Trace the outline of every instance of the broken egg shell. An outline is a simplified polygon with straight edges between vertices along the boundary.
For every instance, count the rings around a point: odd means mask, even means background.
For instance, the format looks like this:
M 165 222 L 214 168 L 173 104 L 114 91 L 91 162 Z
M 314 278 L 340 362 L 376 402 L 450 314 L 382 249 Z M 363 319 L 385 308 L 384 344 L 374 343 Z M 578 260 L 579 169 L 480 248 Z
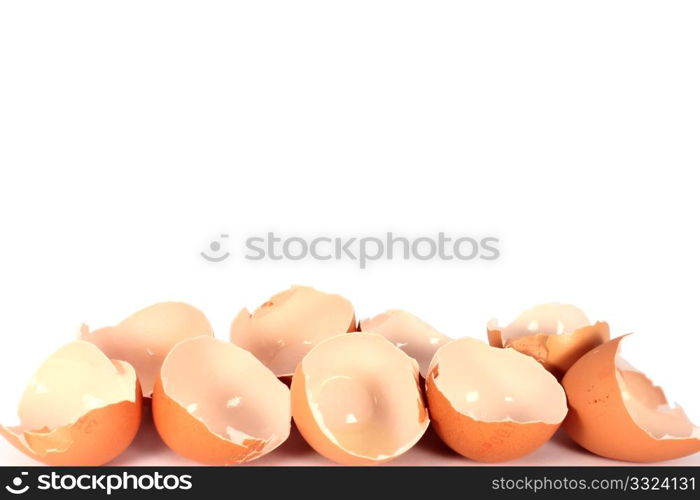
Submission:
M 86 324 L 81 327 L 80 338 L 95 344 L 110 358 L 127 361 L 135 368 L 141 384 L 144 396 L 150 397 L 153 391 L 153 386 L 163 360 L 173 346 L 185 339 L 204 335 L 213 336 L 213 330 L 205 315 L 198 309 L 188 304 L 180 302 L 164 302 L 154 304 L 138 311 L 115 326 L 102 328 L 91 332 Z
M 691 423 L 679 408 L 670 413 L 667 401 L 661 389 L 654 386 L 649 379 L 639 372 L 620 369 L 619 347 L 624 336 L 612 340 L 587 353 L 569 369 L 562 382 L 569 400 L 570 412 L 563 426 L 568 435 L 579 445 L 595 454 L 613 459 L 635 462 L 651 462 L 668 460 L 700 452 L 700 430 Z M 653 436 L 652 429 L 660 427 L 668 428 L 668 435 L 659 437 Z M 626 389 L 631 401 L 626 405 L 621 385 L 627 385 Z
M 319 342 L 338 334 L 356 331 L 356 321 L 352 303 L 339 295 L 325 293 L 306 286 L 294 286 L 289 289 L 273 296 L 251 314 L 245 307 L 233 321 L 230 328 L 230 338 L 233 343 L 251 352 L 279 377 L 291 377 L 302 358 Z
M 10 427 L 0 426 L 0 434 L 21 452 L 33 459 L 51 466 L 98 466 L 108 463 L 126 450 L 135 437 L 141 424 L 142 406 L 141 389 L 133 368 L 126 362 L 109 360 L 93 345 L 79 340 L 61 348 L 49 357 L 35 375 L 32 382 L 25 392 L 20 408 L 21 421 L 31 420 L 32 424 L 22 423 L 18 426 Z M 101 373 L 95 374 L 96 378 L 108 376 L 111 368 L 114 377 L 124 378 L 126 387 L 131 386 L 130 397 L 116 394 L 111 403 L 101 404 L 92 398 L 88 386 L 66 372 L 71 363 L 81 363 L 88 369 L 80 373 L 90 376 L 90 366 L 101 365 Z M 86 400 L 93 409 L 82 414 L 63 425 L 56 426 L 42 425 L 37 422 L 50 422 L 59 411 L 57 405 L 68 408 L 75 404 L 83 405 Z M 53 389 L 59 394 L 61 401 L 54 401 L 49 393 L 47 399 L 40 395 Z M 49 385 L 48 389 L 40 388 Z
M 155 385 L 152 404 L 154 421 L 158 432 L 165 443 L 179 455 L 201 463 L 212 465 L 233 465 L 254 460 L 272 451 L 288 438 L 291 425 L 291 408 L 289 390 L 275 375 L 250 353 L 231 343 L 204 336 L 183 341 L 174 347 L 163 363 L 160 376 Z
M 16 448 L 31 458 L 50 466 L 99 466 L 108 463 L 127 449 L 137 434 L 141 420 L 141 388 L 137 384 L 134 402 L 124 401 L 89 412 L 74 424 L 59 428 L 49 432 L 29 431 L 24 432 L 21 437 L 10 428 L 0 427 L 0 433 Z
M 371 465 L 389 461 L 406 452 L 422 437 L 430 422 L 418 381 L 417 363 L 383 337 L 372 333 L 354 333 L 349 335 L 340 335 L 324 341 L 312 349 L 299 364 L 292 381 L 292 414 L 297 427 L 304 438 L 317 452 L 330 460 L 343 465 Z
M 244 440 L 241 445 L 236 444 L 214 434 L 207 428 L 206 424 L 195 418 L 183 407 L 164 393 L 162 383 L 158 380 L 154 389 L 153 400 L 161 402 L 154 405 L 154 418 L 157 422 L 158 431 L 162 438 L 171 449 L 182 456 L 201 463 L 212 465 L 228 465 L 241 463 L 253 459 L 263 448 L 263 441 L 252 439 Z M 185 437 L 191 435 L 194 439 Z
M 511 349 L 502 349 L 491 347 L 475 339 L 464 338 L 447 343 L 435 354 L 426 383 L 428 406 L 436 433 L 448 446 L 461 455 L 479 462 L 504 462 L 527 455 L 549 440 L 559 427 L 567 412 L 566 399 L 562 388 L 553 376 L 532 358 Z
M 538 306 L 524 312 L 506 328 L 499 327 L 495 319 L 488 323 L 487 330 L 489 344 L 494 347 L 510 347 L 539 361 L 548 370 L 559 378 L 585 353 L 610 339 L 609 326 L 606 322 L 597 322 L 592 326 L 581 310 L 571 305 L 552 303 Z
M 432 357 L 439 347 L 450 341 L 449 337 L 439 332 L 427 323 L 410 313 L 400 310 L 388 310 L 382 314 L 360 321 L 360 331 L 367 331 L 382 335 L 418 362 L 421 376 L 426 376 Z
M 571 333 L 558 335 L 554 334 L 539 334 L 511 341 L 506 346 L 533 357 L 560 379 L 572 365 L 583 355 L 609 339 L 609 325 L 604 322 L 598 322 L 593 325 L 579 329 Z

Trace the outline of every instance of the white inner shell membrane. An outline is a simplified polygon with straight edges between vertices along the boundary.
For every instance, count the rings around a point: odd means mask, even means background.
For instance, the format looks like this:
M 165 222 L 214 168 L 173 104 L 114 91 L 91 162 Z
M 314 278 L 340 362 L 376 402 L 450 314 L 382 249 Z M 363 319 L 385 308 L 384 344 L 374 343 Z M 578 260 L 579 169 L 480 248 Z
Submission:
M 251 315 L 247 309 L 243 309 L 231 324 L 231 341 L 251 352 L 278 376 L 292 375 L 301 359 L 319 342 L 341 333 L 346 333 L 351 325 L 354 314 L 352 304 L 343 297 L 318 291 L 309 287 L 295 286 L 290 289 L 273 296 Z
M 616 375 L 622 398 L 626 409 L 634 423 L 656 439 L 684 439 L 691 438 L 700 439 L 700 428 L 693 424 L 680 406 L 673 407 L 669 405 L 662 389 L 654 385 L 652 381 L 633 367 L 618 355 L 616 359 Z
M 52 354 L 39 368 L 26 388 L 20 403 L 18 413 L 22 424 L 12 431 L 19 432 L 46 429 L 51 430 L 74 423 L 90 411 L 124 401 L 135 401 L 136 377 L 134 370 L 129 364 L 119 361 L 112 362 L 93 344 L 83 341 L 74 341 L 62 347 Z
M 303 371 L 305 375 L 306 393 L 313 415 L 326 437 L 350 454 L 373 459 L 383 459 L 401 454 L 415 444 L 425 431 L 429 422 L 425 414 L 421 423 L 421 397 L 417 383 L 417 363 L 382 337 L 374 334 L 354 333 L 335 337 L 316 346 L 303 360 Z
M 90 332 L 85 325 L 82 329 L 80 338 L 95 343 L 109 358 L 128 361 L 136 370 L 145 396 L 150 396 L 162 362 L 172 347 L 182 340 L 203 335 L 213 335 L 213 331 L 207 319 L 201 311 L 186 303 L 166 302 L 152 305 L 133 314 L 116 326 L 103 328 Z
M 373 332 L 382 335 L 417 361 L 419 365 L 421 375 L 426 376 L 432 358 L 437 349 L 452 339 L 437 331 L 431 326 L 417 317 L 407 312 L 398 310 L 390 310 L 372 318 L 361 321 L 361 330 Z
M 491 347 L 476 339 L 462 338 L 443 346 L 435 355 L 431 367 L 437 366 L 438 374 L 435 381 L 437 388 L 459 413 L 480 421 L 491 422 L 513 421 L 521 423 L 543 422 L 549 424 L 559 424 L 567 414 L 567 404 L 564 390 L 554 377 L 534 359 L 509 348 L 503 349 Z
M 511 323 L 500 331 L 504 346 L 508 341 L 540 333 L 549 334 L 561 334 L 574 332 L 591 324 L 586 315 L 578 308 L 572 305 L 555 303 L 549 303 L 536 306 L 523 312 Z M 493 321 L 489 328 L 498 328 Z
M 180 342 L 165 359 L 161 370 L 164 392 L 207 426 L 211 432 L 236 444 L 243 445 L 246 439 L 256 439 L 268 442 L 264 450 L 270 450 L 283 442 L 289 436 L 291 417 L 291 403 L 289 389 L 268 369 L 250 353 L 231 343 L 204 336 Z

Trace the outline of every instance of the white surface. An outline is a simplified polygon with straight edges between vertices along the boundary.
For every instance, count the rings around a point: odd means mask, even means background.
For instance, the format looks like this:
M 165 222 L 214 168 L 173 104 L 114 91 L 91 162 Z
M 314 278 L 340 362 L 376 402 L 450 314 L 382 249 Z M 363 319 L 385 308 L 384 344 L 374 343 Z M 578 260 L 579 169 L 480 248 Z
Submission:
M 345 294 L 364 318 L 393 307 L 410 310 L 450 336 L 485 336 L 485 323 L 495 315 L 505 323 L 526 307 L 553 300 L 577 304 L 593 319 L 609 320 L 613 333 L 638 332 L 623 349 L 630 361 L 663 385 L 697 422 L 700 418 L 697 308 L 700 238 L 697 228 L 700 89 L 700 6 L 695 2 L 630 1 L 556 2 L 255 2 L 4 2 L 0 7 L 0 230 L 0 295 L 3 324 L 0 348 L 0 421 L 11 424 L 19 395 L 35 367 L 52 351 L 71 338 L 83 319 L 95 327 L 115 322 L 139 308 L 159 300 L 186 300 L 204 309 L 222 339 L 241 306 L 253 306 L 295 282 Z M 370 236 L 392 231 L 413 237 L 441 231 L 456 235 L 499 236 L 502 258 L 494 262 L 374 262 L 363 272 L 350 262 L 247 262 L 240 258 L 242 238 L 274 231 L 284 235 Z M 234 256 L 221 264 L 206 263 L 197 255 L 222 231 L 232 234 Z M 0 443 L 0 464 L 22 461 L 6 443 Z M 572 462 L 591 463 L 595 458 L 575 453 Z M 700 464 L 697 454 L 684 462 Z

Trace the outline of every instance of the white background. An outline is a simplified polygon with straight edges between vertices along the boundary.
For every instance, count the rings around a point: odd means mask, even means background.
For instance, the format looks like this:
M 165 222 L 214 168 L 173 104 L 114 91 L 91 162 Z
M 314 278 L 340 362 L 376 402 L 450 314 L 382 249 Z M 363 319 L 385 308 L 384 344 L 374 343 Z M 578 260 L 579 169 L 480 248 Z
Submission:
M 111 324 L 153 301 L 186 300 L 206 311 L 221 338 L 227 338 L 228 324 L 243 305 L 253 307 L 294 282 L 349 296 L 362 318 L 391 307 L 409 309 L 449 335 L 485 338 L 485 323 L 494 316 L 507 321 L 524 308 L 553 299 L 579 305 L 594 320 L 608 320 L 614 334 L 637 332 L 623 350 L 628 359 L 666 388 L 671 400 L 681 402 L 693 419 L 700 420 L 698 298 L 700 241 L 697 169 L 700 163 L 700 5 L 690 1 L 391 2 L 377 0 L 346 2 L 54 2 L 8 1 L 0 5 L 0 295 L 2 313 L 0 421 L 10 425 L 25 381 L 48 354 L 72 338 L 82 320 L 96 327 Z M 248 262 L 240 258 L 242 238 L 272 230 L 287 235 L 373 235 L 391 231 L 409 236 L 448 234 L 498 235 L 503 256 L 497 262 L 378 262 L 361 272 L 353 262 Z M 221 264 L 206 263 L 197 255 L 222 231 L 232 234 L 234 256 Z M 3 441 L 0 445 L 0 463 L 30 463 Z M 555 463 L 590 463 L 592 456 L 569 448 Z M 128 463 L 149 463 L 147 452 Z M 698 455 L 675 463 L 700 464 Z

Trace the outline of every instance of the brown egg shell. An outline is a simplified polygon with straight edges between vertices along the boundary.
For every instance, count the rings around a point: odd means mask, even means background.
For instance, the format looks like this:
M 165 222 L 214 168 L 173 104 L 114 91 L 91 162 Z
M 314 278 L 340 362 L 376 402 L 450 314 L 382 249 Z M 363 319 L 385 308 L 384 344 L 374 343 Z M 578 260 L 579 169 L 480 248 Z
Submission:
M 563 426 L 570 437 L 583 448 L 603 457 L 632 462 L 652 462 L 668 460 L 700 452 L 700 438 L 671 438 L 657 439 L 635 422 L 625 406 L 618 379 L 617 355 L 623 336 L 612 340 L 594 349 L 582 357 L 569 369 L 562 382 L 568 397 L 570 409 L 569 414 Z M 660 388 L 648 387 L 662 405 L 666 400 Z
M 153 394 L 153 416 L 156 427 L 159 434 L 168 447 L 180 455 L 197 462 L 209 465 L 235 465 L 260 457 L 265 441 L 252 439 L 244 441 L 244 447 L 224 439 L 211 432 L 203 422 L 193 416 L 184 408 L 164 392 L 160 376 L 156 383 Z M 189 436 L 197 436 L 193 441 Z
M 154 389 L 152 404 L 153 418 L 157 431 L 167 446 L 183 457 L 209 465 L 234 465 L 254 460 L 272 451 L 288 438 L 291 424 L 291 407 L 288 388 L 268 369 L 250 353 L 231 343 L 204 336 L 183 341 L 173 348 L 164 361 Z M 251 433 L 271 432 L 269 436 L 254 437 Z
M 403 393 L 412 399 L 416 413 L 416 421 L 409 424 L 414 427 L 410 437 L 405 436 L 400 451 L 380 456 L 370 456 L 370 454 L 357 449 L 351 450 L 344 447 L 336 437 L 336 443 L 326 434 L 331 430 L 319 423 L 310 405 L 309 388 L 306 383 L 308 375 L 304 370 L 305 363 L 310 363 L 318 352 L 334 343 L 340 336 L 329 339 L 316 346 L 298 366 L 292 380 L 291 391 L 293 418 L 299 431 L 307 442 L 320 454 L 332 461 L 344 465 L 374 465 L 387 462 L 404 453 L 418 441 L 429 425 L 428 414 L 419 385 L 419 376 L 417 363 L 383 337 L 374 333 L 353 333 L 351 337 L 376 341 L 381 343 L 383 348 L 391 349 L 396 370 L 390 373 L 395 376 L 401 363 L 401 370 L 410 365 L 410 373 L 406 373 L 406 379 L 402 379 L 405 384 L 401 387 L 408 387 L 410 379 L 414 385 L 413 394 Z M 371 379 L 383 382 L 381 375 L 373 374 Z M 345 361 L 357 361 L 359 357 L 349 356 Z M 367 368 L 357 365 L 361 371 Z M 342 354 L 343 350 L 337 350 L 338 355 Z M 402 425 L 409 426 L 405 420 Z M 391 361 L 386 357 L 386 363 Z M 407 404 L 408 400 L 402 402 Z
M 426 383 L 426 390 L 433 427 L 440 438 L 453 450 L 470 459 L 481 462 L 504 462 L 527 455 L 549 440 L 560 426 L 567 411 L 564 391 L 554 377 L 533 359 L 512 349 L 495 348 L 475 339 L 463 338 L 451 342 L 440 348 L 433 359 Z
M 323 292 L 310 287 L 295 285 L 289 289 L 276 294 L 259 307 L 252 313 L 246 308 L 242 309 L 230 325 L 230 341 L 251 352 L 279 377 L 291 377 L 302 358 L 318 343 L 337 334 L 357 331 L 357 323 L 352 303 L 340 295 Z
M 50 466 L 100 466 L 106 464 L 124 452 L 134 440 L 140 427 L 142 415 L 142 398 L 141 389 L 137 382 L 134 402 L 125 401 L 90 411 L 73 424 L 47 431 L 37 430 L 20 433 L 28 445 L 23 444 L 21 437 L 8 428 L 0 426 L 0 433 L 17 449 L 31 458 Z
M 483 422 L 457 412 L 446 397 L 437 389 L 433 375 L 438 375 L 436 366 L 427 379 L 426 388 L 432 420 L 432 425 L 439 437 L 454 451 L 465 457 L 479 462 L 492 463 L 510 461 L 532 453 L 543 443 L 549 440 L 561 424 L 503 422 Z
M 126 362 L 110 360 L 93 344 L 78 340 L 62 346 L 49 356 L 35 372 L 20 401 L 18 412 L 21 424 L 10 427 L 0 426 L 0 433 L 16 448 L 30 457 L 48 465 L 73 466 L 91 466 L 105 464 L 120 454 L 130 445 L 137 433 L 141 423 L 142 407 L 141 389 L 134 368 Z
M 504 346 L 500 328 L 488 328 L 487 332 L 490 345 L 494 347 L 510 347 L 537 360 L 549 371 L 560 379 L 566 372 L 579 358 L 592 349 L 606 342 L 610 338 L 609 326 L 607 322 L 597 322 L 593 325 L 581 328 L 569 333 L 555 334 L 539 333 L 507 341 Z

